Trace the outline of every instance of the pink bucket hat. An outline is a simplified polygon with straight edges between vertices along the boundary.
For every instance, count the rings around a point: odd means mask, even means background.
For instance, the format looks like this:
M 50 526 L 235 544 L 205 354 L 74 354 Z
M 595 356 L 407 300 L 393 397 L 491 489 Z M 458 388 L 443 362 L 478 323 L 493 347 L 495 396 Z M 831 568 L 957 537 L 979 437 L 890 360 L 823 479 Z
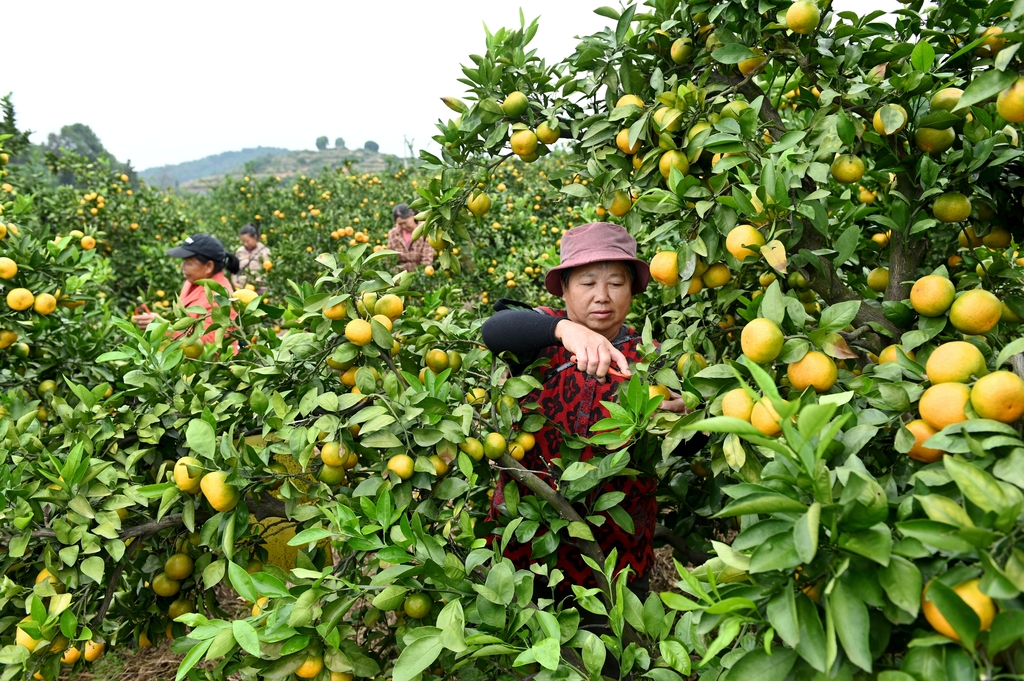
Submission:
M 646 289 L 650 279 L 649 264 L 636 257 L 637 244 L 635 239 L 629 235 L 626 229 L 613 223 L 595 222 L 578 226 L 565 232 L 561 240 L 561 263 L 547 271 L 545 279 L 546 289 L 554 295 L 561 297 L 563 292 L 561 272 L 575 267 L 603 261 L 633 262 L 637 275 L 632 283 L 632 294 L 638 294 Z

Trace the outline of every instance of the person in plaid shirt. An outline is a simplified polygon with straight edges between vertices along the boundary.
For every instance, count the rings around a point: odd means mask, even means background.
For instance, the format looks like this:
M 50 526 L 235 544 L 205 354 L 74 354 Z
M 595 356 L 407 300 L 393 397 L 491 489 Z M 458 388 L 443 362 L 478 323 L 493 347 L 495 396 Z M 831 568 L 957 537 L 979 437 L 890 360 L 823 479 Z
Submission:
M 414 271 L 418 265 L 431 265 L 434 257 L 434 250 L 424 237 L 414 241 L 411 237 L 418 224 L 415 218 L 415 212 L 406 204 L 397 204 L 393 210 L 394 225 L 388 233 L 387 248 L 398 253 L 398 267 L 410 272 Z

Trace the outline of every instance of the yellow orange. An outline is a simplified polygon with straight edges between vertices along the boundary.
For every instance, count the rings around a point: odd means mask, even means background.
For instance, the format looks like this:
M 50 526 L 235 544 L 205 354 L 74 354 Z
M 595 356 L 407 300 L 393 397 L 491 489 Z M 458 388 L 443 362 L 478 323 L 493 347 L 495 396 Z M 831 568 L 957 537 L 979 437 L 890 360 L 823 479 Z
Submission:
M 414 461 L 408 454 L 398 454 L 391 457 L 387 463 L 387 470 L 394 472 L 401 480 L 406 480 L 413 476 L 414 468 Z
M 966 341 L 951 341 L 938 346 L 929 357 L 925 366 L 925 370 L 929 381 L 933 384 L 952 382 L 963 383 L 969 382 L 972 376 L 979 377 L 988 374 L 984 355 L 976 346 Z
M 948 278 L 933 274 L 922 277 L 915 282 L 910 293 L 910 302 L 914 309 L 922 316 L 931 317 L 939 316 L 945 313 L 951 306 L 955 296 L 955 286 Z
M 964 221 L 970 216 L 971 210 L 971 202 L 964 194 L 957 192 L 947 192 L 942 194 L 933 202 L 932 211 L 935 218 L 942 222 L 951 223 Z
M 780 416 L 768 398 L 764 397 L 753 405 L 751 412 L 750 419 L 751 423 L 763 434 L 770 437 L 778 436 L 781 433 Z
M 322 655 L 314 652 L 308 652 L 306 658 L 298 669 L 294 672 L 297 677 L 305 679 L 310 679 L 316 677 L 324 667 Z
M 726 265 L 720 263 L 716 263 L 707 269 L 700 278 L 705 286 L 709 288 L 718 288 L 727 284 L 731 281 L 731 273 Z
M 971 404 L 979 417 L 1013 424 L 1024 415 L 1024 379 L 1009 371 L 996 371 L 979 379 L 972 388 L 970 394 Z
M 744 388 L 736 388 L 726 393 L 722 401 L 722 407 L 723 415 L 741 419 L 747 421 L 751 420 L 752 411 L 754 407 L 754 401 Z
M 0 279 L 10 280 L 18 273 L 18 267 L 16 262 L 10 258 L 6 257 L 0 257 Z
M 922 394 L 919 404 L 919 411 L 922 419 L 935 429 L 940 430 L 950 425 L 967 420 L 965 407 L 970 398 L 970 389 L 962 383 L 949 382 L 932 385 Z
M 880 135 L 895 134 L 903 130 L 908 120 L 908 116 L 904 107 L 896 104 L 886 104 L 879 108 L 875 113 L 873 117 L 873 126 L 875 131 Z M 883 118 L 883 111 L 889 111 L 894 112 L 900 116 L 902 121 L 895 130 L 890 133 L 886 133 Z M 885 114 L 888 117 L 892 114 Z
M 33 295 L 28 289 L 22 288 L 14 288 L 9 291 L 6 297 L 7 304 L 12 310 L 21 311 L 26 310 L 32 307 L 35 299 Z
M 1004 90 L 998 95 L 996 104 L 999 115 L 1008 122 L 1013 123 L 1017 123 L 1024 122 L 1024 78 L 1018 78 L 1014 83 Z
M 372 327 L 368 321 L 360 319 L 356 319 L 348 322 L 345 329 L 345 336 L 349 341 L 358 346 L 364 346 L 368 344 L 372 341 Z
M 200 484 L 203 495 L 214 509 L 220 512 L 225 512 L 233 510 L 240 499 L 240 494 L 236 485 L 225 483 L 229 473 L 222 471 L 214 471 L 203 476 Z
M 992 599 L 979 590 L 979 579 L 972 579 L 957 585 L 953 590 L 976 614 L 980 621 L 980 631 L 989 631 L 996 614 L 995 604 Z M 955 641 L 961 641 L 953 628 L 932 601 L 927 599 L 927 593 L 931 583 L 930 581 L 922 591 L 922 613 L 935 631 Z
M 815 392 L 820 393 L 828 391 L 837 382 L 837 367 L 831 358 L 819 351 L 812 351 L 805 354 L 803 358 L 788 365 L 787 376 L 793 388 L 799 391 L 803 391 L 809 387 L 813 388 Z
M 883 292 L 887 289 L 889 282 L 889 269 L 879 267 L 870 271 L 867 277 L 867 283 L 869 288 L 876 292 Z
M 641 149 L 641 143 L 639 137 L 631 147 L 628 140 L 629 132 L 629 128 L 622 128 L 616 136 L 616 145 L 619 149 L 619 150 L 628 155 L 636 154 Z
M 741 348 L 744 355 L 752 361 L 758 364 L 763 364 L 773 361 L 781 352 L 784 341 L 784 337 L 781 330 L 772 320 L 765 318 L 757 318 L 745 325 L 741 333 Z
M 752 225 L 742 224 L 731 229 L 726 240 L 726 248 L 736 259 L 742 262 L 746 259 L 752 257 L 760 257 L 760 247 L 765 245 L 766 241 L 763 235 Z
M 176 484 L 181 491 L 190 494 L 195 494 L 200 490 L 200 486 L 203 473 L 201 464 L 197 458 L 187 456 L 180 459 L 174 464 L 173 475 Z M 189 466 L 193 467 L 194 472 L 189 471 Z
M 967 335 L 978 335 L 986 333 L 996 326 L 1000 318 L 1002 310 L 1000 301 L 990 292 L 980 289 L 976 289 L 963 293 L 953 301 L 949 311 L 949 320 L 957 330 Z
M 810 0 L 797 0 L 788 9 L 786 13 L 786 26 L 795 33 L 806 35 L 811 33 L 817 28 L 820 21 L 820 10 L 816 4 Z
M 906 428 L 913 434 L 915 441 L 908 454 L 909 458 L 926 463 L 931 463 L 940 459 L 944 455 L 943 451 L 931 448 L 925 447 L 924 444 L 929 438 L 937 432 L 935 429 L 922 419 L 916 419 L 906 424 Z
M 653 279 L 660 284 L 667 286 L 676 286 L 679 282 L 678 257 L 676 251 L 661 251 L 652 258 L 650 265 L 650 272 Z
M 865 170 L 865 164 L 861 158 L 852 154 L 837 155 L 831 165 L 830 170 L 832 177 L 842 184 L 851 184 L 860 181 L 864 174 Z

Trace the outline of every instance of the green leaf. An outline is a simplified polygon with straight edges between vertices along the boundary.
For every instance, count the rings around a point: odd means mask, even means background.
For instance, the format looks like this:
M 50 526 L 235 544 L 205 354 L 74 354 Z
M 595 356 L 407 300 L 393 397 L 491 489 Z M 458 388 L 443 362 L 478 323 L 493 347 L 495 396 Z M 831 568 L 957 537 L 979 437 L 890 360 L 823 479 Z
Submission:
M 919 40 L 911 54 L 911 63 L 916 70 L 922 72 L 926 72 L 930 71 L 935 60 L 935 52 L 933 47 L 929 44 L 927 40 Z
M 820 503 L 814 502 L 808 509 L 806 513 L 798 519 L 793 528 L 795 547 L 803 563 L 810 563 L 815 557 L 818 546 L 818 537 L 821 507 Z M 777 630 L 780 628 L 773 623 Z
M 822 311 L 819 325 L 819 329 L 826 332 L 838 331 L 844 328 L 852 322 L 858 313 L 861 304 L 861 300 L 852 300 L 838 303 L 831 305 Z
M 288 546 L 302 546 L 306 544 L 317 542 L 323 539 L 334 536 L 332 532 L 324 528 L 316 527 L 312 527 L 304 530 L 296 534 L 293 538 L 288 541 Z
M 1024 353 L 1024 338 L 1018 338 L 1005 346 L 1000 352 L 997 357 L 995 365 L 997 369 L 1010 359 L 1013 355 Z
M 743 515 L 783 513 L 799 513 L 807 511 L 807 505 L 799 501 L 781 494 L 760 492 L 755 492 L 730 503 L 713 517 L 725 517 Z
M 398 659 L 392 674 L 393 681 L 413 681 L 438 658 L 443 648 L 440 631 L 437 633 L 419 638 L 404 649 Z
M 201 419 L 193 419 L 188 426 L 186 434 L 186 439 L 189 447 L 202 456 L 206 458 L 213 458 L 216 451 L 216 435 L 213 426 Z
M 258 634 L 253 626 L 247 620 L 242 619 L 232 621 L 232 630 L 235 640 L 243 650 L 257 657 L 260 657 L 260 647 Z
M 912 562 L 901 556 L 892 556 L 889 565 L 879 571 L 879 582 L 889 599 L 899 608 L 909 613 L 916 618 L 920 605 L 920 596 L 922 588 L 922 577 L 919 569 Z
M 729 679 L 767 681 L 784 681 L 797 660 L 797 655 L 795 651 L 783 648 L 775 648 L 770 656 L 761 647 L 749 652 L 733 665 L 729 672 Z
M 868 529 L 852 532 L 845 532 L 840 535 L 838 545 L 845 550 L 866 557 L 884 566 L 890 563 L 893 542 L 890 529 L 886 523 L 881 522 Z
M 1010 504 L 998 482 L 988 473 L 970 462 L 951 456 L 945 456 L 943 460 L 943 464 L 964 496 L 981 509 L 987 512 L 993 512 L 999 515 L 1009 508 Z
M 455 599 L 446 604 L 438 616 L 436 624 L 441 631 L 441 642 L 444 647 L 456 653 L 461 653 L 468 648 L 464 635 L 465 629 L 465 618 L 461 600 Z
M 834 585 L 833 591 L 828 597 L 829 608 L 834 619 L 837 634 L 844 650 L 852 663 L 870 673 L 872 669 L 872 660 L 869 641 L 869 633 L 870 623 L 867 607 L 843 580 L 837 580 Z
M 991 658 L 1011 646 L 1024 636 L 1024 612 L 1017 610 L 1004 610 L 995 617 L 990 630 L 988 642 L 988 653 Z
M 990 70 L 984 72 L 973 80 L 965 90 L 953 112 L 964 111 L 975 104 L 995 96 L 1001 91 L 1013 84 L 1017 77 L 1016 72 L 1006 71 Z
M 744 60 L 757 56 L 748 47 L 739 43 L 731 43 L 722 46 L 714 50 L 711 55 L 714 60 L 724 64 L 736 64 Z
M 213 638 L 196 643 L 182 660 L 179 666 L 176 676 L 176 681 L 181 681 L 187 676 L 189 671 L 199 662 L 213 643 Z
M 102 584 L 104 571 L 104 563 L 101 557 L 95 556 L 91 556 L 83 561 L 80 566 L 80 571 L 93 582 Z
M 391 585 L 387 587 L 373 599 L 372 605 L 381 610 L 395 610 L 404 602 L 408 589 L 399 585 Z
M 232 586 L 238 594 L 247 600 L 254 603 L 258 600 L 259 596 L 256 592 L 253 586 L 250 575 L 240 566 L 236 563 L 228 562 L 228 572 L 229 580 Z
M 582 539 L 590 541 L 595 541 L 593 533 L 587 523 L 579 521 L 574 521 L 569 523 L 568 528 L 568 532 L 571 537 Z
M 796 649 L 799 655 L 812 667 L 823 674 L 828 667 L 826 656 L 826 639 L 818 608 L 809 597 L 801 593 L 795 597 L 800 631 L 800 639 Z
M 968 649 L 973 649 L 979 632 L 981 622 L 978 616 L 970 606 L 950 587 L 938 580 L 932 580 L 929 585 L 923 599 L 934 603 L 942 615 L 953 628 Z
M 766 612 L 770 624 L 788 646 L 795 648 L 800 643 L 800 623 L 798 617 L 796 602 L 793 589 L 785 586 L 782 591 L 768 602 Z

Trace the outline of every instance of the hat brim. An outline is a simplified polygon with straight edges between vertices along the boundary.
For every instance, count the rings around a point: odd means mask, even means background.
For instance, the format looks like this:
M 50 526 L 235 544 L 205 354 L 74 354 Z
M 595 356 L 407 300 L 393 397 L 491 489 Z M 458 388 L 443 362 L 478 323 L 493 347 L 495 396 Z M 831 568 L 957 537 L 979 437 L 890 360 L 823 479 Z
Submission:
M 561 272 L 596 262 L 628 262 L 634 265 L 636 272 L 636 277 L 632 283 L 631 294 L 636 295 L 646 290 L 650 280 L 650 269 L 648 263 L 638 258 L 625 257 L 621 258 L 603 258 L 599 260 L 586 262 L 569 262 L 560 264 L 547 271 L 545 278 L 545 287 L 552 295 L 563 297 L 564 292 L 562 284 Z
M 181 246 L 176 247 L 166 251 L 166 255 L 175 258 L 180 258 L 184 259 L 196 255 L 196 252 Z

